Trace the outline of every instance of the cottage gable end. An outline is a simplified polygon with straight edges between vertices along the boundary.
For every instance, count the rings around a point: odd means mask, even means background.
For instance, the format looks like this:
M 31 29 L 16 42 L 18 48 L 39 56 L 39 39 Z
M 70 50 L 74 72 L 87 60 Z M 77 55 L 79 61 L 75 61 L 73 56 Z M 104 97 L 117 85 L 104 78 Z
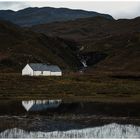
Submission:
M 23 69 L 22 71 L 22 75 L 33 75 L 33 70 L 28 63 Z

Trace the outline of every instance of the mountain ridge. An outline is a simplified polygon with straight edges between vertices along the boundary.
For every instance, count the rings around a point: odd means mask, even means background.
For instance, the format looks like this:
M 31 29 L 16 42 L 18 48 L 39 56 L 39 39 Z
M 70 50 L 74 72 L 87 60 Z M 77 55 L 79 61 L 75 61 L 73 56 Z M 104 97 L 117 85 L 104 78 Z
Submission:
M 100 16 L 114 20 L 113 19 L 113 17 L 107 14 L 104 14 L 96 12 L 83 10 L 77 9 L 62 8 L 44 7 L 40 8 L 36 7 L 33 8 L 31 7 L 17 11 L 7 10 L 0 10 L 0 18 L 5 19 L 3 20 L 8 20 L 12 22 L 21 26 L 29 26 L 46 23 L 49 23 L 57 21 L 63 21 L 74 20 L 79 18 L 83 18 L 90 17 Z

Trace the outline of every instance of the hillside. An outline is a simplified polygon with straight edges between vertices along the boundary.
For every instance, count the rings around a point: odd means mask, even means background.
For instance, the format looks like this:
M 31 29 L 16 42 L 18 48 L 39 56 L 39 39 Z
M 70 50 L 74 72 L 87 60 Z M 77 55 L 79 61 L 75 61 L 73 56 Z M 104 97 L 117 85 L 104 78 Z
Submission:
M 140 64 L 139 66 L 140 58 L 140 35 L 139 28 L 140 22 L 139 18 L 131 20 L 118 20 L 116 21 L 108 20 L 105 18 L 98 17 L 94 18 L 80 19 L 73 21 L 34 26 L 31 28 L 22 28 L 7 21 L 0 21 L 0 100 L 15 100 L 52 99 L 61 99 L 67 102 L 79 102 L 83 106 L 82 102 L 99 102 L 103 103 L 103 107 L 107 103 L 111 102 L 115 106 L 117 101 L 120 104 L 125 103 L 127 108 L 129 108 L 128 113 L 129 114 L 131 110 L 133 115 L 134 113 L 128 105 L 128 103 L 139 103 L 140 99 L 139 90 L 140 92 Z M 54 64 L 59 65 L 63 72 L 64 73 L 62 77 L 35 77 L 21 76 L 21 71 L 25 64 L 36 62 Z M 86 63 L 88 67 L 79 71 L 81 67 L 81 61 Z M 85 74 L 80 71 L 85 70 Z M 71 71 L 76 71 L 76 73 L 72 73 Z M 113 106 L 111 110 L 115 110 Z
M 79 45 L 79 54 L 82 59 L 84 59 L 89 67 L 88 67 L 87 71 L 93 72 L 95 71 L 99 71 L 122 72 L 138 72 L 139 74 L 140 68 L 139 64 L 140 62 L 140 18 L 138 18 L 127 20 L 129 19 L 112 20 L 101 17 L 93 17 L 95 18 L 78 19 L 74 21 L 69 21 L 57 23 L 45 24 L 34 26 L 31 29 L 37 32 L 45 33 L 46 35 L 51 36 L 58 36 L 64 39 L 67 39 L 72 40 L 78 43 Z
M 43 34 L 37 33 L 35 33 L 31 31 L 23 29 L 16 25 L 6 21 L 0 21 L 0 70 L 3 71 L 21 71 L 22 67 L 29 62 L 37 62 L 55 64 L 59 65 L 63 70 L 76 70 L 81 64 L 77 58 L 77 57 L 72 47 L 73 47 L 74 42 L 67 41 L 62 39 L 48 37 Z
M 46 7 L 40 8 L 34 7 L 36 8 L 28 8 L 21 10 L 17 11 L 7 10 L 0 10 L 0 19 L 3 19 L 8 20 L 18 25 L 23 26 L 29 26 L 46 23 L 50 23 L 56 21 L 61 21 L 74 20 L 79 18 L 94 17 L 99 16 L 104 17 L 108 19 L 113 19 L 112 16 L 105 14 L 103 14 L 95 12 L 80 10 L 76 10 L 65 8 L 58 8 Z

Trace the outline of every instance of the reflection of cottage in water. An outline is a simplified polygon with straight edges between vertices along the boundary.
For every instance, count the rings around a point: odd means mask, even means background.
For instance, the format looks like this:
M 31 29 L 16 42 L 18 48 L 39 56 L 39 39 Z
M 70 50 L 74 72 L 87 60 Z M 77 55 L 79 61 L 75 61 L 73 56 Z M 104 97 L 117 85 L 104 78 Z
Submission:
M 40 111 L 53 108 L 56 108 L 61 104 L 62 100 L 32 100 L 28 101 L 22 101 L 22 105 L 26 110 L 27 111 Z

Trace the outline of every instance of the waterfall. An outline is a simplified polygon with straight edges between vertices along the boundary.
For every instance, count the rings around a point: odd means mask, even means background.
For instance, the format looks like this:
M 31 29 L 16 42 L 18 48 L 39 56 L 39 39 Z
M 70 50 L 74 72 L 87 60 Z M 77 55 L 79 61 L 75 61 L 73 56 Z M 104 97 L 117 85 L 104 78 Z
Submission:
M 81 62 L 86 69 L 87 66 L 86 61 L 85 60 L 81 60 Z

